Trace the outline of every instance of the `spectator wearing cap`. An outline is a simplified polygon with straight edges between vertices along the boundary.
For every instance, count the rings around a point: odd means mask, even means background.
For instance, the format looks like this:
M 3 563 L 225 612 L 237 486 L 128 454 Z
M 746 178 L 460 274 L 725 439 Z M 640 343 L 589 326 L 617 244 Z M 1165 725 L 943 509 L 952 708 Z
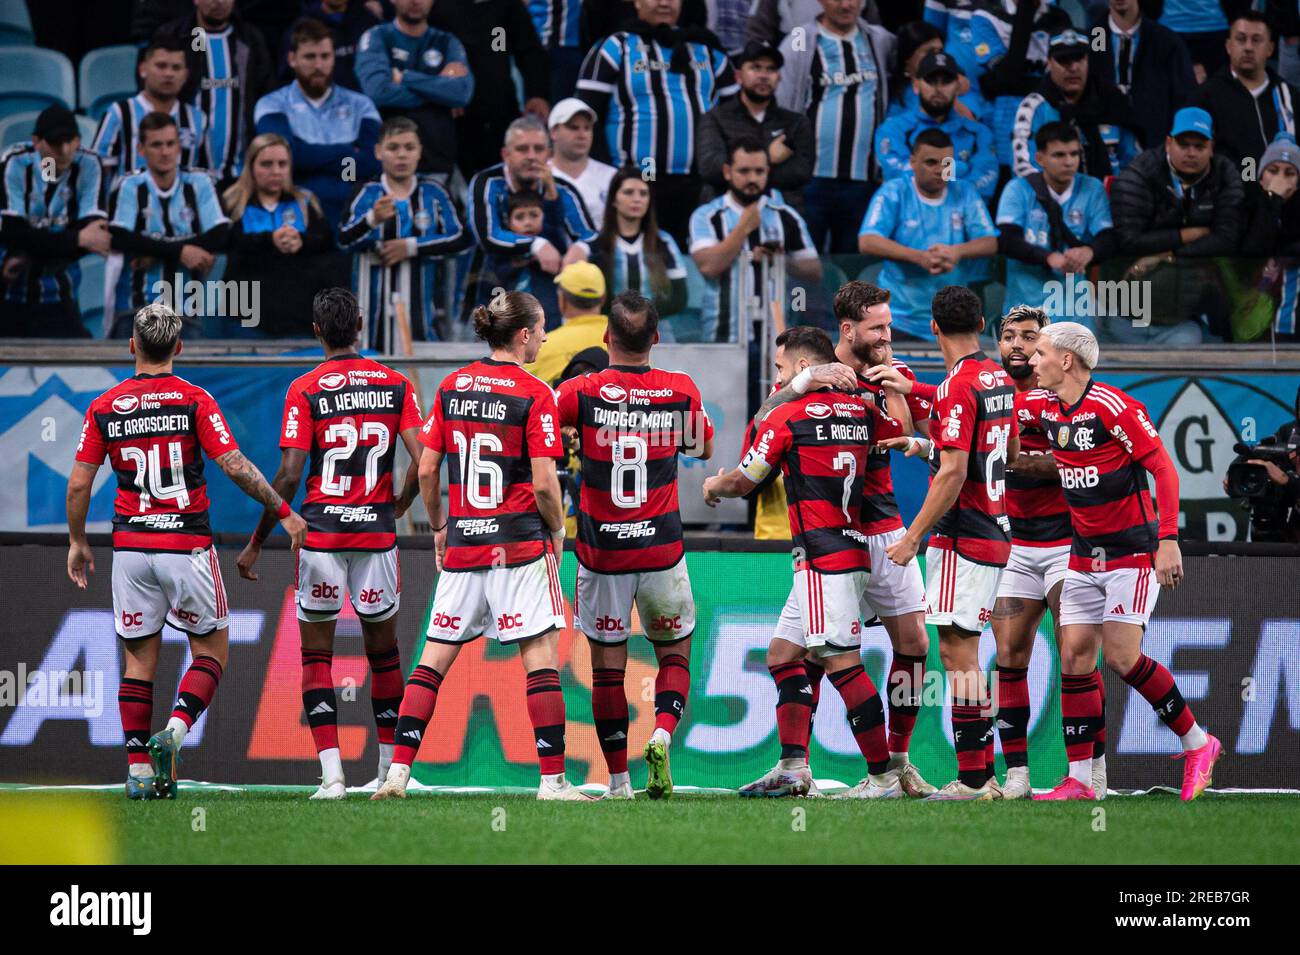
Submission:
M 655 182 L 655 201 L 660 224 L 680 242 L 686 239 L 691 212 L 699 203 L 702 183 L 694 173 L 697 155 L 696 131 L 700 116 L 736 91 L 729 60 L 717 37 L 703 26 L 680 26 L 682 0 L 635 0 L 636 20 L 592 46 L 582 66 L 576 94 L 590 105 L 603 124 L 608 152 L 617 166 L 632 165 L 642 168 Z
M 805 24 L 822 12 L 819 0 L 754 0 L 745 29 L 745 41 L 778 46 L 795 27 Z M 882 24 L 878 0 L 865 0 L 860 6 L 861 18 L 870 24 Z
M 1265 269 L 1265 277 L 1273 279 L 1278 289 L 1278 300 L 1272 324 L 1275 337 L 1282 341 L 1296 341 L 1300 314 L 1300 189 L 1300 148 L 1288 133 L 1279 133 L 1260 159 L 1258 179 L 1249 181 L 1244 185 L 1248 220 L 1240 251 L 1241 256 L 1270 260 Z
M 544 124 L 531 114 L 517 118 L 507 129 L 500 155 L 502 161 L 476 174 L 469 182 L 467 203 L 470 230 L 475 247 L 464 302 L 463 317 L 466 322 L 473 307 L 490 301 L 494 286 L 487 265 L 487 256 L 510 258 L 530 256 L 545 273 L 556 276 L 565 265 L 588 258 L 597 229 L 577 190 L 570 183 L 553 176 L 548 165 L 551 151 L 550 137 Z M 525 191 L 535 193 L 542 198 L 543 210 L 540 234 L 519 233 L 508 227 L 506 202 L 509 195 Z
M 1099 179 L 1118 174 L 1139 151 L 1136 131 L 1139 127 L 1130 100 L 1103 76 L 1090 74 L 1087 37 L 1069 28 L 1050 39 L 1046 74 L 1036 90 L 1022 99 L 1015 115 L 1013 129 L 1014 174 L 1023 177 L 1036 171 L 1034 135 L 1047 122 L 1062 121 L 1074 126 L 1079 132 L 1082 149 L 1082 172 Z
M 1018 304 L 1042 307 L 1049 293 L 1049 283 L 1061 283 L 1068 274 L 1079 274 L 1086 279 L 1086 269 L 1114 254 L 1115 238 L 1107 194 L 1101 181 L 1080 172 L 1082 150 L 1078 130 L 1064 122 L 1054 121 L 1041 125 L 1036 134 L 1036 170 L 1025 177 L 1010 179 L 1000 197 L 996 219 L 999 251 L 1007 257 L 1006 290 L 1003 313 Z M 1089 316 L 1078 316 L 1090 325 Z
M 554 177 L 570 184 L 577 191 L 594 223 L 603 221 L 610 183 L 617 170 L 613 167 L 590 156 L 594 138 L 595 113 L 585 102 L 574 97 L 559 100 L 552 109 L 547 122 L 553 145 L 553 154 L 547 165 Z
M 1152 300 L 1162 304 L 1151 316 L 1152 327 L 1142 329 L 1122 320 L 1099 323 L 1098 334 L 1111 340 L 1162 343 L 1193 343 L 1201 341 L 1204 332 L 1196 318 L 1207 311 L 1200 300 L 1209 283 L 1200 283 L 1196 277 L 1209 274 L 1197 268 L 1198 260 L 1237 253 L 1243 230 L 1243 189 L 1239 167 L 1215 152 L 1214 127 L 1210 115 L 1200 108 L 1187 107 L 1178 111 L 1164 145 L 1142 151 L 1111 184 L 1109 193 L 1113 218 L 1122 254 L 1138 257 L 1126 273 L 1126 279 L 1153 279 Z
M 1133 104 L 1143 144 L 1155 144 L 1162 141 L 1177 109 L 1184 105 L 1197 83 L 1186 45 L 1178 35 L 1152 18 L 1143 15 L 1138 0 L 1110 0 L 1108 6 L 1096 9 L 1091 25 L 1091 31 L 1104 30 L 1105 42 L 1096 49 L 1090 48 L 1090 72 L 1100 77 L 1107 77 Z
M 1190 103 L 1207 111 L 1213 119 L 1216 133 L 1215 153 L 1240 166 L 1242 159 L 1258 160 L 1278 131 L 1296 135 L 1295 110 L 1300 107 L 1300 95 L 1294 87 L 1280 79 L 1266 63 L 1274 51 L 1271 27 L 1261 13 L 1246 11 L 1233 18 L 1226 43 L 1229 62 L 1192 93 Z
M 816 153 L 812 178 L 804 190 L 804 207 L 809 231 L 816 248 L 833 253 L 852 253 L 856 247 L 856 233 L 880 171 L 872 147 L 876 129 L 883 122 L 888 102 L 888 72 L 895 40 L 887 30 L 859 19 L 860 7 L 854 0 L 821 0 L 822 13 L 799 26 L 780 46 L 785 62 L 776 96 L 781 107 L 807 114 L 813 127 Z
M 79 259 L 86 252 L 107 256 L 111 243 L 101 199 L 103 174 L 98 156 L 82 147 L 75 116 L 62 105 L 51 105 L 38 115 L 30 143 L 8 149 L 0 160 L 0 283 L 3 287 L 3 319 L 0 323 L 0 336 L 85 337 L 78 305 Z M 54 176 L 51 182 L 43 173 L 52 161 Z
M 999 170 L 991 131 L 983 124 L 959 114 L 955 109 L 962 69 L 950 55 L 940 51 L 927 54 L 917 68 L 912 87 L 915 92 L 915 105 L 889 116 L 876 133 L 875 150 L 886 179 L 911 176 L 911 142 L 924 129 L 938 128 L 946 132 L 954 145 L 955 178 L 971 184 L 979 195 L 987 201 L 992 199 L 998 182 Z
M 287 59 L 295 77 L 291 83 L 264 96 L 254 108 L 257 134 L 274 133 L 289 143 L 298 183 L 317 197 L 328 223 L 339 223 L 356 182 L 376 178 L 381 168 L 374 151 L 382 119 L 370 98 L 334 82 L 337 67 L 332 34 L 325 25 L 315 19 L 302 19 L 293 26 Z
M 767 144 L 770 165 L 769 188 L 778 189 L 786 202 L 797 210 L 803 211 L 802 189 L 811 177 L 815 155 L 815 144 L 811 125 L 805 116 L 775 104 L 775 94 L 784 60 L 780 52 L 772 46 L 751 42 L 733 58 L 738 95 L 723 100 L 701 117 L 697 131 L 697 156 L 699 173 L 706 183 L 706 199 L 726 189 L 722 171 L 730 146 L 740 138 L 756 138 Z
M 553 280 L 558 290 L 559 309 L 562 321 L 559 327 L 549 331 L 535 362 L 524 367 L 548 385 L 556 381 L 575 356 L 591 347 L 603 347 L 608 320 L 602 312 L 606 295 L 605 279 L 600 269 L 589 262 L 575 262 L 566 266 Z
M 912 85 L 920 65 L 930 53 L 946 52 L 963 71 L 958 76 L 958 97 L 954 108 L 959 114 L 984 123 L 988 107 L 976 87 L 972 86 L 965 65 L 957 54 L 974 57 L 970 45 L 962 43 L 954 43 L 951 49 L 945 49 L 944 34 L 939 27 L 925 20 L 916 20 L 903 25 L 897 32 L 897 46 L 894 69 L 889 81 L 890 101 L 886 116 L 890 117 L 918 106 L 918 96 Z M 963 25 L 958 31 L 969 34 L 969 7 Z

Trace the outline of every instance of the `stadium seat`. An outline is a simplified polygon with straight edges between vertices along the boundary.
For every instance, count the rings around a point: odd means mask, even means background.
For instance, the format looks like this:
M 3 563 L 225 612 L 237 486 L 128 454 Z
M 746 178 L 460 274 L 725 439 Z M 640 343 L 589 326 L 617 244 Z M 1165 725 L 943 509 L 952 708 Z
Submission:
M 878 284 L 878 280 L 879 274 L 884 264 L 884 260 L 880 259 L 869 264 L 860 271 L 856 277 L 858 281 L 874 284 Z
M 134 95 L 137 91 L 136 68 L 139 51 L 133 45 L 119 45 L 99 48 L 88 52 L 81 61 L 78 70 L 78 87 L 79 107 L 96 122 L 112 102 Z
M 33 27 L 27 7 L 26 0 L 0 0 L 0 46 L 31 46 L 34 41 Z
M 41 110 L 54 103 L 59 103 L 70 109 L 75 109 L 76 97 L 75 75 L 71 61 L 63 54 L 53 50 L 35 47 L 2 47 L 0 51 L 0 117 L 28 110 Z
M 7 149 L 11 146 L 21 142 L 29 142 L 39 111 L 29 110 L 6 116 L 0 120 L 0 151 Z

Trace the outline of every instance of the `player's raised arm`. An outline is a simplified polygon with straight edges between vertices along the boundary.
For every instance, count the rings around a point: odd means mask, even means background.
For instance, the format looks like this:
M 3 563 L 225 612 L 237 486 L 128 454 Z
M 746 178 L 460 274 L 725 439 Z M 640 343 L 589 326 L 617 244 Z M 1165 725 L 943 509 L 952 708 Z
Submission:
M 67 493 L 66 507 L 69 530 L 69 550 L 67 562 L 67 571 L 70 579 L 81 589 L 87 589 L 87 574 L 94 572 L 94 557 L 86 537 L 85 524 L 91 498 L 92 488 L 99 466 L 82 461 L 76 461 L 69 479 Z
M 859 387 L 857 377 L 852 368 L 839 361 L 805 368 L 789 384 L 770 395 L 762 404 L 754 417 L 755 422 L 761 421 L 773 410 L 780 405 L 799 397 L 815 387 L 823 386 L 845 391 L 855 390 Z
M 281 462 L 271 482 L 271 488 L 286 504 L 292 501 L 300 484 L 307 457 L 306 452 L 296 448 L 283 448 Z M 242 578 L 257 581 L 259 577 L 253 568 L 260 554 L 262 546 L 278 521 L 278 508 L 266 507 L 252 535 L 235 562 Z
M 307 530 L 305 521 L 293 511 L 287 501 L 268 484 L 259 469 L 236 448 L 221 455 L 214 460 L 227 476 L 249 496 L 274 512 L 290 537 L 292 549 L 296 551 L 303 545 Z

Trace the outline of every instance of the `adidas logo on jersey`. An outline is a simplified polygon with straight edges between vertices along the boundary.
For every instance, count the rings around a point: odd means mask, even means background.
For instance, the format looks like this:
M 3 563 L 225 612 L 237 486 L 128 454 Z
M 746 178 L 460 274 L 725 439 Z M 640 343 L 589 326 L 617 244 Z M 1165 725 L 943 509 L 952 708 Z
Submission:
M 1122 603 L 1117 605 L 1111 609 L 1110 614 L 1117 615 L 1123 615 L 1125 612 Z

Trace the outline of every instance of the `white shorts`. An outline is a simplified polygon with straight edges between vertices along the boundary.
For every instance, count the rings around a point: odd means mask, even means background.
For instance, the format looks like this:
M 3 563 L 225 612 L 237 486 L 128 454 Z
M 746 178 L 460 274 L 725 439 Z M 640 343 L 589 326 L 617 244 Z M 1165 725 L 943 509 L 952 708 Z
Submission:
M 1065 578 L 1071 548 L 1069 544 L 1053 547 L 1038 547 L 1017 545 L 1013 544 L 1008 562 L 1001 577 L 997 593 L 997 597 L 1016 597 L 1045 601 L 1048 593 Z
M 575 588 L 574 626 L 591 640 L 602 644 L 617 645 L 627 642 L 634 600 L 642 628 L 649 641 L 667 644 L 684 640 L 692 634 L 695 626 L 695 606 L 685 558 L 666 570 L 638 573 L 603 574 L 579 565 Z
M 435 642 L 451 644 L 466 643 L 484 634 L 503 644 L 517 643 L 565 627 L 565 607 L 555 557 L 549 552 L 526 565 L 466 571 L 444 571 L 439 575 L 426 638 Z
M 112 591 L 116 633 L 125 639 L 151 636 L 161 631 L 164 623 L 195 636 L 205 636 L 228 625 L 228 610 L 225 590 L 215 550 L 210 547 L 190 553 L 115 551 L 112 562 Z
M 872 569 L 865 588 L 865 597 L 871 608 L 864 616 L 894 617 L 925 610 L 925 590 L 919 563 L 914 559 L 904 566 L 897 565 L 886 555 L 886 548 L 904 535 L 902 527 L 868 537 L 868 543 Z
M 1157 600 L 1159 589 L 1154 568 L 1122 568 L 1101 572 L 1087 572 L 1071 569 L 1067 572 L 1061 598 L 1061 625 L 1082 624 L 1098 625 L 1105 622 L 1116 621 L 1138 625 L 1145 629 Z
M 869 575 L 865 570 L 827 575 L 813 570 L 797 570 L 794 575 L 793 585 L 774 632 L 774 637 L 805 647 L 812 656 L 827 656 L 860 649 L 862 634 L 862 618 L 872 614 L 863 597 Z
M 1003 568 L 974 562 L 962 557 L 954 550 L 944 550 L 929 546 L 926 552 L 926 623 L 935 626 L 950 626 L 976 634 L 981 633 L 990 617 Z
M 299 620 L 315 622 L 336 620 L 343 607 L 343 595 L 346 590 L 358 617 L 368 622 L 379 622 L 396 615 L 400 601 L 400 565 L 397 551 L 395 547 L 385 551 L 343 551 L 331 552 L 301 549 L 298 553 L 297 570 L 297 615 Z

